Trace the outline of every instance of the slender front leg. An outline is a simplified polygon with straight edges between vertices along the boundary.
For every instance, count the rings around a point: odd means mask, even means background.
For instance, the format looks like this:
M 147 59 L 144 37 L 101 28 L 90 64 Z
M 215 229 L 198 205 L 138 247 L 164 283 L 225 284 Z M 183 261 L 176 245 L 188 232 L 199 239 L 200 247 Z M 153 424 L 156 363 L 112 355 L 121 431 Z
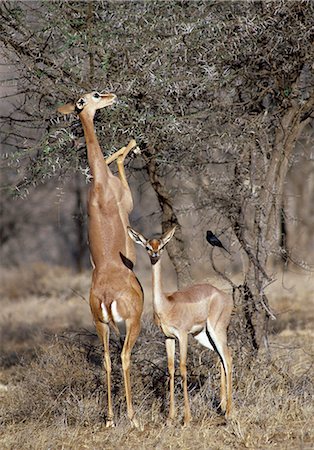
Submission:
M 109 165 L 125 152 L 126 148 L 127 147 L 123 147 L 105 159 L 105 163 L 108 165 Z
M 174 379 L 175 365 L 174 361 L 175 355 L 175 339 L 171 338 L 167 338 L 169 339 L 166 339 L 166 348 L 168 364 L 168 368 L 170 379 L 170 400 L 169 413 L 167 421 L 167 425 L 171 425 L 175 415 L 175 411 L 174 388 Z
M 188 337 L 186 333 L 181 333 L 180 336 L 179 342 L 180 346 L 180 368 L 181 376 L 183 381 L 184 403 L 184 426 L 188 425 L 191 419 L 191 416 L 189 403 L 187 383 L 187 371 L 186 367 L 187 351 Z
M 135 147 L 137 146 L 136 140 L 132 139 L 125 148 L 125 149 L 122 155 L 118 157 L 117 163 L 119 175 L 121 181 L 128 190 L 129 188 L 129 187 L 126 176 L 124 166 L 124 161 L 129 152 Z
M 107 389 L 108 412 L 106 420 L 106 427 L 114 427 L 114 417 L 112 405 L 111 388 L 111 363 L 109 349 L 109 327 L 106 323 L 98 322 L 94 325 L 96 325 L 96 329 L 103 343 L 104 349 L 104 368 L 106 373 Z
M 133 347 L 140 332 L 140 319 L 131 323 L 126 322 L 126 335 L 121 355 L 122 365 L 124 380 L 128 416 L 132 424 L 137 428 L 139 428 L 139 422 L 135 419 L 134 414 L 132 399 L 130 379 L 130 364 L 131 352 Z
M 113 154 L 107 158 L 105 160 L 106 166 L 110 165 L 113 161 L 117 160 L 117 165 L 118 169 L 119 177 L 124 186 L 129 190 L 130 190 L 125 172 L 124 163 L 125 159 L 128 154 L 133 148 L 137 146 L 136 140 L 132 139 L 126 147 L 123 147 Z

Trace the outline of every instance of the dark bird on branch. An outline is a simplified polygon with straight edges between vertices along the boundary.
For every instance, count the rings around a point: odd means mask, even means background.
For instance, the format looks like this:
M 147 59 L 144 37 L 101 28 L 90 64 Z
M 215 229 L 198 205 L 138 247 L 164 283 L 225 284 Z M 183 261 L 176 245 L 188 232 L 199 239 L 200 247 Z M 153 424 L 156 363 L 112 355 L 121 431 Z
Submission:
M 221 242 L 212 232 L 213 231 L 208 230 L 206 234 L 206 238 L 209 243 L 213 246 L 215 246 L 219 247 L 223 249 L 231 255 L 231 253 L 225 248 Z

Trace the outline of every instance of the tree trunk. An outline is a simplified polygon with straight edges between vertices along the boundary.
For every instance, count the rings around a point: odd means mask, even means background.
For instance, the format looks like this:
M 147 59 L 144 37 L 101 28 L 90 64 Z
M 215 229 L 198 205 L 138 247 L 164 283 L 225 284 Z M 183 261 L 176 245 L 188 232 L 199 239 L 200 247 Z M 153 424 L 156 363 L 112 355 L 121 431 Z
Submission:
M 287 230 L 286 217 L 284 205 L 284 201 L 282 198 L 282 205 L 280 209 L 280 229 L 279 233 L 280 235 L 280 240 L 279 244 L 280 248 L 280 255 L 283 265 L 287 265 L 286 264 L 288 260 L 287 254 L 288 256 L 287 235 Z
M 182 234 L 182 228 L 174 209 L 171 197 L 165 186 L 158 175 L 156 161 L 154 155 L 154 150 L 149 149 L 149 156 L 143 155 L 146 162 L 146 167 L 150 182 L 156 194 L 161 209 L 162 215 L 161 221 L 163 233 L 176 226 L 176 231 L 174 237 L 167 246 L 168 254 L 176 272 L 177 278 L 177 283 L 180 288 L 192 283 L 189 257 L 186 251 Z
M 243 352 L 243 357 L 253 358 L 263 345 L 267 346 L 268 323 L 270 318 L 275 318 L 270 308 L 264 291 L 270 279 L 266 272 L 266 267 L 269 257 L 280 243 L 280 230 L 283 189 L 295 143 L 309 120 L 309 115 L 313 108 L 313 97 L 302 105 L 292 105 L 283 117 L 277 130 L 270 160 L 268 166 L 255 167 L 254 170 L 263 170 L 264 181 L 262 185 L 257 199 L 249 196 L 243 201 L 236 218 L 230 218 L 235 233 L 243 249 L 247 255 L 249 262 L 244 278 L 243 284 L 234 289 L 234 299 L 237 313 L 233 325 L 237 331 L 237 342 L 238 350 Z

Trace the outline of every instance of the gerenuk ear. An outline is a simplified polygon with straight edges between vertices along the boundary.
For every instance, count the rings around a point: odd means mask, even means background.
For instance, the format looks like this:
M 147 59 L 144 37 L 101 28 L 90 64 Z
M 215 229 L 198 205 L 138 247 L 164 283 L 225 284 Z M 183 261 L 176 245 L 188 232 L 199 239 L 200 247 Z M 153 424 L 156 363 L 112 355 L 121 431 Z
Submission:
M 174 234 L 176 229 L 176 226 L 174 226 L 171 230 L 163 234 L 163 235 L 160 240 L 161 244 L 161 248 L 162 248 L 170 241 Z
M 143 246 L 144 247 L 146 246 L 147 240 L 144 236 L 130 227 L 128 226 L 127 228 L 128 234 L 133 241 L 138 244 Z
M 71 103 L 70 103 L 63 105 L 59 107 L 58 107 L 57 111 L 63 114 L 67 114 L 71 113 L 75 111 L 75 105 Z

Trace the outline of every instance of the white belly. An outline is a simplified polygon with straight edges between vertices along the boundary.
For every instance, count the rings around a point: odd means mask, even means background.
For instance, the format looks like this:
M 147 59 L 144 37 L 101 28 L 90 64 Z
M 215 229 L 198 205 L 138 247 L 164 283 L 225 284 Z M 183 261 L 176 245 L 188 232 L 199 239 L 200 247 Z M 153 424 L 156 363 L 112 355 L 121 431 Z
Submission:
M 211 350 L 214 351 L 214 349 L 211 344 L 207 336 L 205 329 L 203 329 L 200 333 L 194 336 L 194 337 L 199 343 L 205 347 L 206 347 Z

